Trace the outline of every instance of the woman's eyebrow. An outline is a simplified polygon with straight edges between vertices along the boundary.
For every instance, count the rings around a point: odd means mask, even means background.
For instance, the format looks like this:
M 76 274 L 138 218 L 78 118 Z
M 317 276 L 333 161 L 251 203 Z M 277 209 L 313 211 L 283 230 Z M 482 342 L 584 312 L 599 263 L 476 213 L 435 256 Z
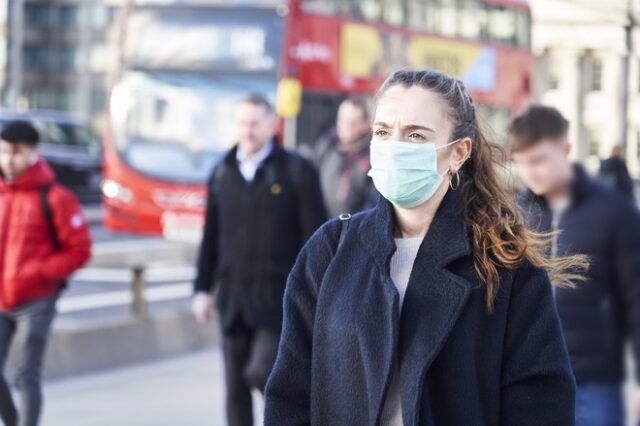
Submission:
M 385 128 L 389 128 L 392 127 L 392 126 L 386 123 L 379 121 L 377 121 L 373 123 L 373 126 L 381 127 Z
M 425 126 L 419 125 L 406 125 L 408 126 L 404 126 L 403 130 L 409 131 L 414 130 L 421 130 L 430 132 L 434 133 L 438 133 L 433 129 Z M 392 125 L 379 121 L 377 121 L 372 124 L 375 126 L 385 128 L 389 128 L 393 127 Z
M 416 130 L 421 130 L 430 132 L 434 133 L 438 133 L 433 129 L 425 126 L 419 125 L 409 125 L 405 126 L 405 128 L 407 131 Z

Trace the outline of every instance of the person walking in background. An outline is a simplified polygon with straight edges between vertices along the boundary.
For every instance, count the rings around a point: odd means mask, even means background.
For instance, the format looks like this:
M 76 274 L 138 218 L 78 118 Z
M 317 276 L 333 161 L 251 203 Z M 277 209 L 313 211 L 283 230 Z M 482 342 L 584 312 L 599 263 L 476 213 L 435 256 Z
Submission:
M 538 231 L 557 231 L 552 240 L 551 257 L 573 254 L 588 255 L 591 265 L 584 282 L 579 284 L 576 289 L 557 289 L 555 296 L 577 382 L 576 425 L 581 426 L 623 426 L 624 422 L 622 383 L 625 378 L 625 345 L 630 339 L 637 364 L 640 359 L 640 214 L 627 197 L 589 177 L 580 166 L 571 164 L 569 160 L 568 121 L 555 109 L 535 104 L 513 119 L 509 129 L 509 147 L 522 181 L 528 189 L 520 195 L 520 205 L 531 227 Z
M 356 98 L 348 98 L 341 103 L 338 110 L 335 128 L 331 129 L 318 140 L 315 146 L 314 160 L 319 170 L 322 189 L 326 206 L 330 216 L 335 217 L 343 213 L 354 213 L 374 206 L 378 195 L 370 179 L 367 174 L 370 168 L 369 153 L 368 147 L 371 136 L 367 107 L 363 100 Z
M 33 426 L 38 424 L 42 406 L 41 373 L 47 340 L 55 314 L 56 301 L 66 279 L 90 258 L 91 242 L 88 226 L 76 197 L 69 191 L 56 182 L 53 172 L 38 153 L 38 132 L 29 122 L 15 121 L 7 124 L 0 134 L 0 366 L 3 370 L 14 335 L 14 345 L 18 352 L 17 387 L 19 391 L 19 411 L 15 407 L 7 380 L 0 376 L 0 415 L 5 425 Z
M 200 249 L 192 310 L 201 324 L 211 319 L 212 298 L 210 294 L 215 284 L 219 282 L 217 305 L 221 315 L 225 369 L 227 417 L 230 426 L 253 426 L 251 388 L 263 390 L 275 359 L 282 320 L 283 294 L 287 276 L 302 245 L 327 218 L 316 172 L 311 163 L 296 154 L 286 151 L 275 141 L 276 115 L 270 103 L 260 95 L 251 95 L 239 104 L 236 117 L 238 143 L 214 169 L 209 181 L 204 233 Z
M 562 284 L 569 284 L 573 276 L 562 272 L 566 266 L 584 266 L 583 258 L 546 259 L 540 238 L 528 231 L 518 219 L 517 206 L 495 172 L 491 146 L 479 128 L 474 106 L 462 83 L 451 77 L 431 71 L 399 71 L 390 76 L 379 91 L 371 145 L 371 176 L 382 197 L 374 209 L 328 222 L 304 247 L 290 275 L 285 293 L 284 324 L 277 360 L 266 389 L 265 426 L 310 425 L 438 425 L 455 426 L 484 425 L 573 426 L 575 387 L 546 269 Z
M 612 150 L 610 158 L 601 161 L 600 168 L 598 176 L 604 183 L 611 187 L 616 189 L 627 196 L 635 202 L 635 194 L 633 182 L 628 171 L 624 158 L 622 147 L 617 145 L 612 148 Z

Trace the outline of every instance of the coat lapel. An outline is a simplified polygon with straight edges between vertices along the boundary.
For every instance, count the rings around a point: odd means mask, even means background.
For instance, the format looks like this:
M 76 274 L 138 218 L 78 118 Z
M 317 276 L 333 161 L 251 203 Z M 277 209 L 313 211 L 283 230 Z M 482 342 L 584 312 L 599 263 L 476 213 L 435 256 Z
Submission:
M 398 309 L 399 299 L 398 294 L 389 275 L 390 260 L 396 248 L 393 238 L 394 221 L 391 205 L 381 197 L 374 212 L 365 216 L 358 229 L 358 233 L 363 247 L 373 259 L 378 268 L 371 272 L 367 290 L 364 297 L 360 302 L 357 315 L 358 342 L 366 379 L 366 393 L 368 401 L 368 417 L 371 425 L 376 422 L 382 408 L 384 394 L 396 355 L 399 323 Z
M 369 339 L 364 339 L 363 350 L 365 354 L 377 356 L 377 372 L 383 385 L 390 374 L 395 355 L 399 357 L 400 366 L 401 394 L 405 425 L 417 424 L 424 377 L 434 359 L 440 351 L 462 311 L 474 284 L 446 269 L 450 263 L 471 254 L 468 232 L 463 219 L 461 196 L 456 192 L 449 191 L 444 198 L 420 247 L 410 278 L 400 320 L 397 311 L 398 296 L 393 283 L 389 276 L 389 263 L 395 249 L 393 234 L 394 221 L 392 207 L 384 200 L 378 205 L 374 224 L 371 215 L 368 221 L 363 221 L 360 234 L 363 242 L 380 267 L 384 299 L 378 299 L 378 305 L 374 310 L 380 314 L 380 321 L 372 332 Z M 376 418 L 382 409 L 384 386 L 377 383 L 373 389 L 381 390 L 370 396 L 370 418 Z M 380 334 L 389 336 L 386 349 L 380 350 Z M 360 324 L 362 329 L 371 329 L 370 319 L 368 324 Z

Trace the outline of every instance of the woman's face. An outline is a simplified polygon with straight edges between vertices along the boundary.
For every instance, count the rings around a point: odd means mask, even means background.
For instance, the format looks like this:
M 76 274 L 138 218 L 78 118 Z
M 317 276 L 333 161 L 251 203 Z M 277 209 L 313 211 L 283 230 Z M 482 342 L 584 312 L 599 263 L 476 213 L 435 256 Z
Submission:
M 409 142 L 418 144 L 433 143 L 438 147 L 451 142 L 453 127 L 448 115 L 446 102 L 435 93 L 417 86 L 407 88 L 399 85 L 388 88 L 378 101 L 372 128 L 373 132 L 372 141 L 398 141 Z M 449 149 L 438 150 L 438 164 L 440 173 L 444 173 L 456 162 L 455 145 Z

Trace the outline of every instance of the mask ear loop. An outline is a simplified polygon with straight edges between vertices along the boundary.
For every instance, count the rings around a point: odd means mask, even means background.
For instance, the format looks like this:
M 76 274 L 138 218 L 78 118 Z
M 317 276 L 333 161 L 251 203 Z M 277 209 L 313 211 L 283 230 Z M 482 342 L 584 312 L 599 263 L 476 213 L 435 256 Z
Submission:
M 435 148 L 437 150 L 442 149 L 448 146 L 453 145 L 461 141 L 464 138 L 460 138 L 453 141 L 439 147 Z M 444 177 L 445 175 L 450 174 L 451 165 L 444 173 L 443 172 L 440 176 Z

